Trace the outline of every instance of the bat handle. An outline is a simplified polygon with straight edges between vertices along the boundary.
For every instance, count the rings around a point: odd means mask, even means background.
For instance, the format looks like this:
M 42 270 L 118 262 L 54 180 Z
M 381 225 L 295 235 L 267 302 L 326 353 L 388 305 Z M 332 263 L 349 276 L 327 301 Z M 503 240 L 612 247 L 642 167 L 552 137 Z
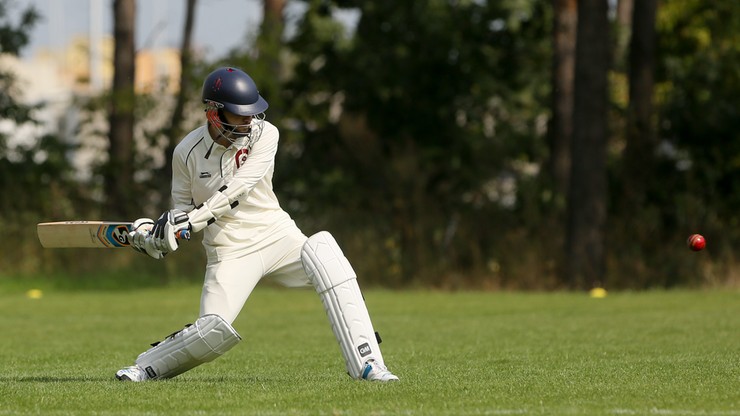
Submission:
M 189 230 L 181 230 L 176 233 L 176 237 L 177 239 L 190 240 L 191 236 L 191 234 Z

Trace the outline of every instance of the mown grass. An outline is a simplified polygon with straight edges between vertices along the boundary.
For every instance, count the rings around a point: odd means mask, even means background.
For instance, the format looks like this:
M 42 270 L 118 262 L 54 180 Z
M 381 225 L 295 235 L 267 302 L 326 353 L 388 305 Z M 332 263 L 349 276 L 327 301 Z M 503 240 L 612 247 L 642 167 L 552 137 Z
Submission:
M 316 294 L 312 291 L 259 287 L 234 325 L 245 340 L 225 356 L 172 380 L 140 384 L 116 382 L 113 373 L 153 342 L 193 320 L 198 309 L 199 287 L 186 286 L 132 291 L 46 291 L 41 299 L 30 299 L 15 286 L 0 295 L 0 415 L 31 414 L 56 415 L 312 415 L 496 415 L 517 414 L 576 415 L 740 415 L 740 294 L 736 291 L 679 291 L 611 294 L 602 300 L 575 293 L 456 293 L 368 290 L 365 295 L 376 327 L 384 338 L 383 352 L 389 367 L 402 378 L 398 384 L 377 384 L 352 381 L 344 372 L 344 364 Z

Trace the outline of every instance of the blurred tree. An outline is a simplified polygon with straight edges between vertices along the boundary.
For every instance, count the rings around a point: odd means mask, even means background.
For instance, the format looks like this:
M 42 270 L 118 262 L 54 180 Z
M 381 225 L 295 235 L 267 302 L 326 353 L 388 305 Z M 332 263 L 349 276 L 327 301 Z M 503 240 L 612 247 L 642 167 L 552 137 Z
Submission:
M 658 173 L 660 180 L 651 191 L 652 202 L 660 211 L 660 224 L 666 235 L 678 239 L 700 229 L 708 238 L 716 269 L 711 269 L 705 264 L 703 270 L 717 270 L 711 274 L 674 272 L 650 275 L 651 281 L 666 285 L 681 284 L 701 276 L 705 279 L 719 279 L 732 275 L 737 263 L 737 248 L 740 243 L 740 109 L 737 102 L 740 95 L 740 18 L 740 2 L 725 2 L 709 3 L 698 0 L 663 0 L 659 10 L 656 85 L 659 120 Z
M 657 118 L 654 110 L 655 96 L 654 79 L 657 54 L 656 45 L 656 26 L 657 0 L 644 0 L 630 4 L 631 16 L 618 17 L 617 34 L 625 45 L 617 44 L 616 58 L 611 80 L 612 103 L 613 149 L 619 149 L 612 153 L 612 200 L 609 216 L 609 230 L 611 273 L 610 287 L 642 285 L 641 279 L 654 279 L 657 275 L 665 273 L 675 274 L 675 270 L 667 271 L 664 265 L 678 263 L 663 257 L 664 246 L 655 242 L 670 239 L 671 229 L 661 226 L 660 209 L 656 204 L 661 199 L 655 190 L 666 185 L 665 178 L 661 177 L 657 165 L 658 142 L 656 134 Z M 620 11 L 628 8 L 620 6 Z
M 18 55 L 23 48 L 29 43 L 29 35 L 41 16 L 33 6 L 28 6 L 20 12 L 19 21 L 16 25 L 10 17 L 10 12 L 15 4 L 9 0 L 0 0 L 0 52 L 14 55 Z
M 578 1 L 578 23 L 575 72 L 574 115 L 573 135 L 571 147 L 572 159 L 568 203 L 568 217 L 566 251 L 566 278 L 572 288 L 585 288 L 603 283 L 605 272 L 605 230 L 607 214 L 607 176 L 606 155 L 607 133 L 607 75 L 610 65 L 610 53 L 608 32 L 607 0 Z
M 285 45 L 283 39 L 285 27 L 284 13 L 286 0 L 263 0 L 263 20 L 260 27 L 260 31 L 255 44 L 256 55 L 257 59 L 253 64 L 260 78 L 260 93 L 269 98 L 270 108 L 270 115 L 273 120 L 280 120 L 284 112 L 284 106 L 282 102 L 282 87 L 287 75 L 285 67 Z
M 39 120 L 46 103 L 27 104 L 25 94 L 28 88 L 27 83 L 36 81 L 38 73 L 33 69 L 16 73 L 5 65 L 13 60 L 7 57 L 16 56 L 28 45 L 30 33 L 41 17 L 38 11 L 29 5 L 16 13 L 16 1 L 0 0 L 0 52 L 4 55 L 0 75 L 0 217 L 5 235 L 14 237 L 0 240 L 0 272 L 4 277 L 25 271 L 37 271 L 39 266 L 38 245 L 33 226 L 38 222 L 64 217 L 76 211 L 76 206 L 84 197 L 87 190 L 78 186 L 68 155 L 76 148 L 61 140 L 56 134 L 66 127 L 62 124 L 55 126 L 42 126 Z
M 629 69 L 629 99 L 626 129 L 626 145 L 624 156 L 622 177 L 623 195 L 620 201 L 628 218 L 636 218 L 635 212 L 644 206 L 647 189 L 647 182 L 654 178 L 655 165 L 654 158 L 657 146 L 655 132 L 653 108 L 654 78 L 656 51 L 656 24 L 657 0 L 642 0 L 635 3 L 634 8 L 633 27 L 631 31 Z
M 165 162 L 157 176 L 159 179 L 158 186 L 161 197 L 160 209 L 164 211 L 172 207 L 170 195 L 171 180 L 163 180 L 172 176 L 172 155 L 176 146 L 184 135 L 183 122 L 185 105 L 191 94 L 195 94 L 195 87 L 191 81 L 192 66 L 194 61 L 191 46 L 197 0 L 187 0 L 186 7 L 186 15 L 183 28 L 180 50 L 180 68 L 179 87 L 175 97 L 175 102 L 169 123 L 164 132 L 164 138 L 166 143 L 164 155 Z
M 52 160 L 46 159 L 43 154 L 37 156 L 37 152 L 44 152 L 47 145 L 52 151 L 56 142 L 50 136 L 47 140 L 31 137 L 31 127 L 37 125 L 33 113 L 38 107 L 22 103 L 23 84 L 19 84 L 18 76 L 4 67 L 0 69 L 0 120 L 12 127 L 0 129 L 0 192 L 3 196 L 0 200 L 0 216 L 7 228 L 28 214 L 34 215 L 29 210 L 36 209 L 44 194 L 40 182 L 53 180 L 55 176 L 46 176 L 58 166 L 51 162 L 58 162 L 52 153 Z M 0 0 L 0 53 L 17 56 L 29 41 L 29 34 L 40 17 L 37 10 L 32 7 L 28 7 L 20 11 L 18 22 L 11 18 L 13 3 L 7 0 Z M 38 171 L 28 172 L 29 166 L 40 165 Z
M 577 0 L 554 0 L 553 55 L 552 97 L 553 106 L 549 131 L 550 141 L 550 167 L 554 185 L 554 189 L 558 198 L 566 199 L 569 180 L 570 168 L 570 146 L 573 129 L 573 94 L 574 86 L 577 16 Z
M 0 53 L 18 56 L 19 52 L 29 43 L 29 34 L 40 17 L 36 9 L 29 7 L 21 11 L 18 23 L 13 22 L 10 16 L 12 2 L 8 0 L 0 0 Z M 0 68 L 0 112 L 2 119 L 11 121 L 15 124 L 19 125 L 33 121 L 31 114 L 32 107 L 20 103 L 18 97 L 20 91 L 14 74 L 4 68 Z M 8 158 L 8 150 L 7 135 L 0 131 L 0 155 L 4 159 Z
M 221 59 L 214 65 L 232 65 L 242 68 L 253 78 L 260 89 L 260 94 L 265 97 L 269 104 L 267 115 L 271 122 L 281 124 L 285 110 L 283 86 L 290 73 L 289 52 L 285 43 L 285 0 L 262 0 L 263 16 L 262 22 L 257 30 L 249 29 L 245 35 L 245 41 Z
M 109 138 L 108 161 L 103 172 L 104 180 L 106 215 L 127 218 L 134 214 L 129 208 L 132 193 L 134 166 L 134 145 L 133 145 L 136 99 L 134 87 L 135 75 L 135 20 L 136 0 L 113 0 L 114 36 L 113 82 L 109 106 Z
M 284 174 L 298 178 L 291 189 L 300 201 L 323 201 L 324 212 L 362 222 L 366 240 L 379 242 L 368 255 L 383 268 L 383 282 L 405 284 L 422 280 L 439 282 L 448 274 L 487 268 L 503 224 L 514 224 L 512 212 L 521 208 L 517 187 L 531 175 L 527 169 L 547 152 L 541 121 L 545 119 L 550 53 L 546 34 L 551 31 L 545 1 L 525 1 L 513 3 L 428 1 L 382 2 L 337 1 L 338 5 L 358 11 L 360 17 L 352 37 L 332 16 L 334 4 L 327 1 L 312 1 L 290 46 L 298 61 L 288 91 L 295 104 L 292 135 L 293 171 Z
M 629 50 L 629 44 L 631 37 L 633 22 L 635 0 L 617 0 L 616 5 L 616 16 L 615 20 L 613 41 L 614 47 L 614 66 L 619 69 L 623 68 L 625 64 L 627 54 Z

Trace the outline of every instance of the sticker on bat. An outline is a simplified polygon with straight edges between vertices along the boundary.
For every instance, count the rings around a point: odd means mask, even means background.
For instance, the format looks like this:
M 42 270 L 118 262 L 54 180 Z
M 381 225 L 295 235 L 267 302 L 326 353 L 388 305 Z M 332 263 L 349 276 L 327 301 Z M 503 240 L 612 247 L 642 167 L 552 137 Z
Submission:
M 129 227 L 130 226 L 122 224 L 112 224 L 108 225 L 101 225 L 98 231 L 98 237 L 102 243 L 108 247 L 123 247 L 131 245 L 128 239 Z

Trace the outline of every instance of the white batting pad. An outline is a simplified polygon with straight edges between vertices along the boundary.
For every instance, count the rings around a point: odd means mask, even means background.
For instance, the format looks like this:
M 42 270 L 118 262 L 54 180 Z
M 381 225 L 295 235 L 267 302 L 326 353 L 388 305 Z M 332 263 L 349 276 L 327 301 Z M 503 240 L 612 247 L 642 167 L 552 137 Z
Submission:
M 163 341 L 138 356 L 136 364 L 147 372 L 148 376 L 152 379 L 172 378 L 201 364 L 209 362 L 222 355 L 236 345 L 241 339 L 236 330 L 218 315 L 205 315 L 192 324 L 169 336 Z
M 330 233 L 323 231 L 310 237 L 304 245 L 301 256 L 305 271 L 320 296 L 346 362 L 348 372 L 352 378 L 360 378 L 365 363 L 371 359 L 384 363 L 371 321 L 353 269 L 333 237 Z

